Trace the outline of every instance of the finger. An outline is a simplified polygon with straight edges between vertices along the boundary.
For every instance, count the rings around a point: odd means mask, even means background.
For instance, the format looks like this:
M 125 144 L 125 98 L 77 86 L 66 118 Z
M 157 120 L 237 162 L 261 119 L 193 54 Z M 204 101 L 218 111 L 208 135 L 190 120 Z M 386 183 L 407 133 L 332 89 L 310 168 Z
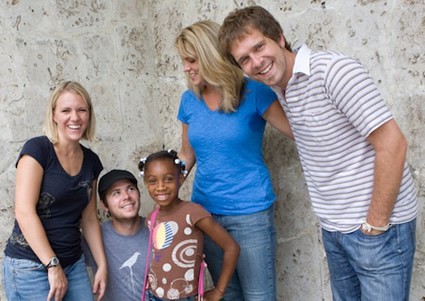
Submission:
M 98 301 L 100 301 L 103 297 L 105 293 L 106 288 L 106 284 L 103 280 L 99 285 L 98 294 Z
M 63 295 L 60 290 L 56 290 L 55 299 L 55 301 L 61 301 L 63 296 Z
M 94 282 L 96 283 L 93 283 L 93 289 L 92 290 L 93 294 L 97 294 L 99 287 L 98 283 Z

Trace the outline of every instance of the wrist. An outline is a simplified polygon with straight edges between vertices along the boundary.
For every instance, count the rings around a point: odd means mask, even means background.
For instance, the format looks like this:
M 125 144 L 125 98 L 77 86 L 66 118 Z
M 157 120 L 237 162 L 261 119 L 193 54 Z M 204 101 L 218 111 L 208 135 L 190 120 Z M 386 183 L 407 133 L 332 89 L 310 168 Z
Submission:
M 392 226 L 390 225 L 392 224 L 388 223 L 384 226 L 375 226 L 370 224 L 365 220 L 361 226 L 362 230 L 365 232 L 369 233 L 374 230 L 375 231 L 385 232 Z
M 60 264 L 60 263 L 57 257 L 55 256 L 57 255 L 53 255 L 49 260 L 49 262 L 48 263 L 44 265 L 47 270 L 51 269 L 52 268 L 58 267 Z
M 219 296 L 224 296 L 224 291 L 226 290 L 222 289 L 221 289 L 217 287 L 213 288 L 221 295 Z

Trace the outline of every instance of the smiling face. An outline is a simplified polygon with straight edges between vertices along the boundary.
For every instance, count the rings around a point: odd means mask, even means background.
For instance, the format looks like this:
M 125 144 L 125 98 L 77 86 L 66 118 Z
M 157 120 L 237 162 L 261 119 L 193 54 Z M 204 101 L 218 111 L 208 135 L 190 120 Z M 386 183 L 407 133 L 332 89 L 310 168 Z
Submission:
M 150 162 L 145 166 L 144 175 L 144 181 L 150 195 L 155 202 L 160 206 L 161 210 L 167 211 L 172 209 L 177 203 L 179 201 L 178 196 L 179 189 L 183 180 L 183 175 L 182 175 L 179 167 L 174 163 L 172 159 L 166 158 L 162 159 L 158 159 Z
M 138 214 L 140 207 L 140 193 L 136 185 L 128 180 L 124 179 L 116 182 L 109 188 L 105 196 L 106 201 L 105 205 L 111 216 L 112 220 L 117 220 L 121 221 L 128 220 L 132 220 L 138 218 Z
M 53 112 L 53 120 L 57 126 L 58 134 L 60 140 L 71 141 L 79 141 L 83 136 L 88 126 L 90 114 L 88 105 L 84 99 L 79 95 L 73 92 L 66 91 L 58 97 L 55 108 Z
M 184 57 L 183 59 L 182 57 L 183 70 L 187 75 L 188 78 L 194 86 L 200 86 L 202 82 L 202 80 L 201 76 L 199 72 L 199 60 L 195 58 L 188 57 Z
M 285 42 L 283 36 L 280 37 L 279 43 L 265 36 L 257 29 L 250 28 L 241 38 L 232 42 L 230 49 L 230 53 L 241 68 L 248 76 L 269 86 L 284 88 L 292 75 L 293 59 L 293 54 L 285 48 Z

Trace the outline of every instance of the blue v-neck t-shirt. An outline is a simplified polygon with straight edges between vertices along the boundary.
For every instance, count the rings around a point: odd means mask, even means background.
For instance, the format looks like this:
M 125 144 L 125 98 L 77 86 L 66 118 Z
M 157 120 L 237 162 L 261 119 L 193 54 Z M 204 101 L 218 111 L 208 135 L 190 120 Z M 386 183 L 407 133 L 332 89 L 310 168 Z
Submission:
M 188 89 L 182 96 L 177 119 L 188 125 L 188 139 L 195 153 L 197 166 L 193 185 L 192 200 L 201 205 L 213 214 L 228 215 L 237 215 L 250 214 L 267 209 L 273 204 L 275 197 L 269 172 L 263 158 L 262 145 L 266 121 L 261 117 L 277 98 L 274 92 L 268 87 L 256 81 L 246 78 L 244 85 L 241 102 L 236 112 L 226 113 L 219 110 L 211 111 L 202 99 L 198 99 L 194 93 Z

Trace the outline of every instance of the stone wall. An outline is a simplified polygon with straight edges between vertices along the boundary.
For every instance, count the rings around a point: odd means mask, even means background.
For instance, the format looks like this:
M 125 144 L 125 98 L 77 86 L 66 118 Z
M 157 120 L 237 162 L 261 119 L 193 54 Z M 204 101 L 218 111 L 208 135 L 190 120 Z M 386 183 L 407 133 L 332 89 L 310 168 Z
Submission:
M 97 119 L 97 141 L 90 146 L 100 155 L 106 170 L 118 167 L 128 169 L 136 174 L 139 157 L 163 148 L 179 148 L 181 127 L 176 118 L 180 95 L 186 89 L 181 64 L 173 45 L 174 38 L 181 28 L 201 19 L 212 19 L 220 23 L 233 8 L 255 4 L 261 5 L 271 11 L 280 21 L 288 40 L 295 45 L 306 43 L 314 49 L 330 48 L 351 54 L 361 60 L 370 70 L 409 142 L 408 160 L 417 183 L 420 205 L 420 215 L 418 220 L 417 249 L 412 287 L 411 300 L 425 301 L 425 241 L 424 236 L 425 160 L 423 148 L 425 143 L 425 87 L 425 50 L 425 4 L 423 0 L 363 0 L 329 1 L 307 0 L 245 1 L 135 0 L 113 1 L 87 0 L 53 0 L 47 1 L 5 0 L 0 2 L 0 124 L 0 171 L 0 249 L 3 250 L 13 224 L 15 163 L 19 151 L 26 139 L 41 134 L 41 126 L 49 93 L 58 82 L 69 79 L 80 81 L 92 95 Z M 279 300 L 331 300 L 325 254 L 322 247 L 318 222 L 311 210 L 304 180 L 294 145 L 268 126 L 264 143 L 265 157 L 271 171 L 278 199 L 275 212 L 278 235 L 278 258 L 277 263 Z M 142 185 L 142 214 L 146 214 L 153 205 Z M 189 198 L 191 178 L 181 191 L 184 198 Z M 0 285 L 0 300 L 4 300 L 2 285 Z

